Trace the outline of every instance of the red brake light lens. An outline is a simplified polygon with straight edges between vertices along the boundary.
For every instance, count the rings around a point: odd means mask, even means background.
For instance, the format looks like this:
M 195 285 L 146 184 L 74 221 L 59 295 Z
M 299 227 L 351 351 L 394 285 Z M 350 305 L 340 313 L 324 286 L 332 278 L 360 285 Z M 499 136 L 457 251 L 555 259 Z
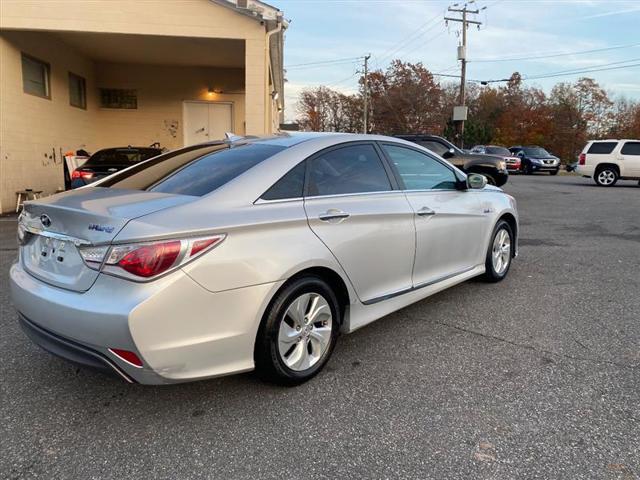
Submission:
M 87 180 L 93 178 L 93 172 L 76 169 L 72 173 L 71 178 L 73 179 L 77 179 L 81 178 Z
M 135 366 L 135 367 L 142 368 L 143 364 L 139 357 L 133 352 L 125 350 L 119 349 L 109 349 L 114 355 L 127 362 Z
M 585 153 L 581 153 L 579 156 L 579 165 L 585 165 L 586 163 L 586 155 Z
M 155 276 L 160 274 L 172 267 L 179 255 L 181 250 L 181 242 L 177 240 L 168 242 L 156 243 L 142 246 L 126 254 L 117 264 L 119 266 L 126 271 L 134 275 L 145 278 Z

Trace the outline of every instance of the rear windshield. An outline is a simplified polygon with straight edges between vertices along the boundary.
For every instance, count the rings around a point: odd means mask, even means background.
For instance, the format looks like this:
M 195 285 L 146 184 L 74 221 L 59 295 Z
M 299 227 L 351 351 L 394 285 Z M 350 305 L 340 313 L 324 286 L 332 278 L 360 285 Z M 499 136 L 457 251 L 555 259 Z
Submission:
M 587 153 L 592 154 L 608 154 L 612 152 L 616 146 L 618 142 L 594 142 L 590 147 Z
M 170 153 L 156 158 L 115 175 L 100 186 L 105 187 L 140 190 L 194 196 L 203 196 L 215 190 L 266 159 L 283 150 L 286 147 L 257 143 L 251 143 L 231 147 L 227 144 L 202 147 L 193 147 Z
M 151 158 L 160 154 L 160 150 L 156 149 L 107 149 L 96 152 L 83 166 L 98 166 L 102 164 L 115 165 L 128 165 L 137 163 Z
M 547 157 L 551 156 L 545 149 L 538 147 L 528 148 L 530 147 L 525 147 L 523 150 L 527 156 L 536 157 Z
M 485 150 L 487 154 L 500 155 L 510 156 L 511 155 L 510 151 L 506 148 L 502 147 L 491 146 L 487 146 Z

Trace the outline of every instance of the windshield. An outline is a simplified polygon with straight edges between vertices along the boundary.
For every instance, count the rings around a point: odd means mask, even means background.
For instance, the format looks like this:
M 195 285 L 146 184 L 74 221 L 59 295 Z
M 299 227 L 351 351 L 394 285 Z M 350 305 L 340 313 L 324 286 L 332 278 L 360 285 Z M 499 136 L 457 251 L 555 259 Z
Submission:
M 511 154 L 507 148 L 495 146 L 487 146 L 485 150 L 487 154 L 510 156 Z
M 537 147 L 529 148 L 531 147 L 526 147 L 523 149 L 526 155 L 532 157 L 550 157 L 551 155 L 543 148 Z

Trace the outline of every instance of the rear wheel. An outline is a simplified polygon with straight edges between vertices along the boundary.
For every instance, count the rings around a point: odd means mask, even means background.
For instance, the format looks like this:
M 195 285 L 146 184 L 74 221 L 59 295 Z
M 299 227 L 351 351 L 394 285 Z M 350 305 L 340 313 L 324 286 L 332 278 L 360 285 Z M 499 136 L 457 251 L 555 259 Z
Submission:
M 257 337 L 254 357 L 258 374 L 266 380 L 285 385 L 295 385 L 305 382 L 317 374 L 324 366 L 332 353 L 338 335 L 341 311 L 335 295 L 326 282 L 318 277 L 310 275 L 294 280 L 276 295 L 264 317 Z
M 607 187 L 615 185 L 618 179 L 618 172 L 615 168 L 606 166 L 598 169 L 594 175 L 594 179 L 595 183 L 599 186 Z
M 514 243 L 513 233 L 509 224 L 505 220 L 500 220 L 494 229 L 486 256 L 484 277 L 486 281 L 497 282 L 505 278 L 510 268 L 512 257 L 512 250 Z

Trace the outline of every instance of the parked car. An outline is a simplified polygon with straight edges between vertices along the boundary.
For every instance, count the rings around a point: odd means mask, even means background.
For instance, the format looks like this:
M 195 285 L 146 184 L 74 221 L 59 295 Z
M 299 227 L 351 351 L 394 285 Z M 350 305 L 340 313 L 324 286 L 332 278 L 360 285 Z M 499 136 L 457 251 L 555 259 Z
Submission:
M 217 144 L 201 144 L 167 153 L 82 188 L 27 203 L 19 221 L 19 259 L 10 269 L 11 295 L 25 333 L 36 343 L 52 353 L 81 364 L 103 368 L 128 381 L 149 384 L 174 383 L 257 369 L 263 377 L 285 384 L 301 383 L 319 372 L 332 353 L 340 331 L 348 333 L 409 304 L 478 275 L 492 282 L 503 280 L 517 251 L 518 219 L 515 200 L 477 174 L 467 175 L 426 149 L 406 141 L 385 136 L 307 133 Z
M 613 186 L 620 179 L 640 180 L 640 140 L 602 140 L 598 141 L 589 141 L 580 155 L 576 171 L 580 175 L 593 178 L 596 184 L 600 186 Z
M 397 135 L 398 138 L 413 142 L 424 147 L 446 159 L 465 173 L 478 173 L 484 175 L 491 185 L 500 186 L 504 185 L 508 179 L 508 172 L 506 163 L 504 159 L 491 155 L 482 155 L 466 153 L 461 150 L 450 142 L 443 138 L 438 136 L 417 134 L 418 135 Z
M 106 148 L 95 153 L 82 165 L 73 171 L 71 177 L 71 188 L 74 189 L 89 184 L 134 164 L 151 158 L 160 155 L 163 150 L 155 147 L 129 147 Z
M 530 146 L 516 146 L 508 148 L 512 154 L 520 158 L 521 162 L 521 171 L 528 175 L 538 172 L 547 172 L 551 175 L 557 175 L 560 169 L 560 159 L 546 151 L 544 148 L 534 145 Z
M 510 151 L 505 147 L 493 145 L 475 145 L 469 152 L 473 154 L 483 154 L 501 157 L 505 160 L 507 169 L 511 173 L 516 173 L 520 171 L 521 161 L 519 157 L 512 155 Z

